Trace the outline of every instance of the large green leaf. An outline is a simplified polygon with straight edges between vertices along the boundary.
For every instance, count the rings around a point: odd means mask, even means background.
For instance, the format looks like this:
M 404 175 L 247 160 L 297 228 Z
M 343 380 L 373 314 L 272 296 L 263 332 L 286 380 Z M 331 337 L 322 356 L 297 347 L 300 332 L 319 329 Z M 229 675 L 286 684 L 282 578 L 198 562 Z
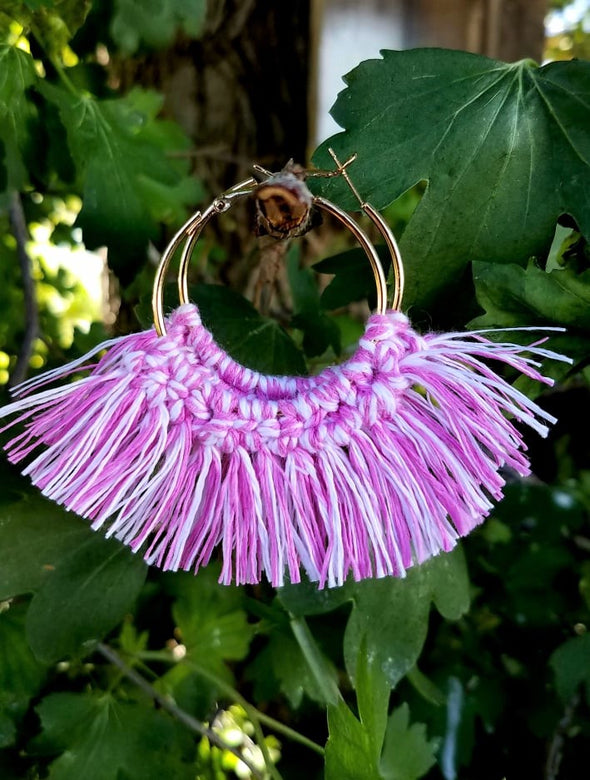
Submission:
M 293 585 L 280 588 L 279 597 L 286 608 L 294 614 L 320 614 L 335 609 L 347 601 L 353 601 L 353 609 L 347 625 L 344 641 L 344 655 L 347 670 L 354 682 L 356 675 L 356 666 L 361 643 L 366 642 L 367 653 L 376 659 L 389 685 L 393 688 L 418 659 L 427 634 L 428 618 L 431 600 L 447 619 L 458 619 L 469 607 L 469 588 L 464 556 L 459 548 L 451 553 L 440 555 L 421 565 L 410 569 L 405 579 L 389 577 L 347 583 L 341 588 L 319 591 L 312 586 Z
M 93 533 L 86 523 L 52 503 L 39 497 L 29 496 L 0 508 L 0 600 L 37 590 L 46 579 L 72 551 L 92 537 Z
M 144 253 L 148 240 L 156 235 L 159 220 L 172 217 L 177 221 L 185 206 L 200 195 L 200 188 L 195 180 L 186 179 L 186 163 L 169 158 L 170 153 L 184 149 L 189 142 L 176 127 L 155 118 L 163 99 L 154 93 L 137 90 L 122 98 L 99 100 L 87 94 L 72 94 L 64 89 L 44 84 L 43 93 L 58 106 L 61 119 L 66 129 L 69 147 L 77 169 L 83 196 L 83 206 L 77 222 L 83 229 L 85 243 L 90 249 L 105 244 L 109 247 L 109 262 L 124 280 L 128 280 L 145 259 Z
M 49 779 L 54 780 L 159 780 L 164 777 L 186 780 L 194 779 L 194 768 L 183 759 L 190 748 L 190 735 L 185 729 L 163 713 L 155 711 L 148 706 L 126 702 L 118 702 L 109 693 L 78 694 L 72 693 L 54 693 L 43 700 L 37 709 L 42 723 L 42 734 L 33 744 L 36 749 L 45 753 L 61 753 L 50 765 Z
M 135 52 L 142 43 L 152 48 L 161 48 L 171 43 L 180 27 L 190 37 L 198 37 L 204 24 L 207 8 L 206 0 L 115 0 L 115 11 L 111 23 L 111 33 L 115 42 L 123 52 L 131 54 Z
M 14 605 L 0 612 L 0 749 L 13 743 L 16 732 L 16 728 L 26 711 L 31 698 L 38 693 L 46 676 L 46 669 L 34 657 L 26 641 L 24 627 L 25 605 Z
M 54 662 L 65 656 L 84 652 L 93 640 L 100 640 L 121 620 L 136 598 L 144 582 L 147 568 L 141 557 L 114 540 L 107 540 L 98 534 L 94 534 L 61 560 L 32 599 L 27 615 L 27 634 L 31 648 L 39 659 L 46 662 Z
M 333 145 L 342 160 L 353 151 L 359 155 L 349 171 L 362 196 L 381 209 L 420 180 L 428 181 L 427 191 L 405 230 L 400 246 L 410 271 L 405 302 L 428 306 L 443 289 L 453 287 L 469 260 L 525 263 L 532 256 L 542 256 L 548 252 L 557 218 L 565 212 L 573 216 L 586 236 L 590 236 L 590 63 L 579 61 L 551 63 L 540 68 L 530 60 L 507 64 L 465 52 L 437 49 L 419 49 L 400 52 L 382 51 L 383 59 L 363 62 L 346 77 L 347 88 L 341 92 L 331 113 L 346 132 L 329 139 L 315 156 L 320 167 L 330 164 L 325 147 Z M 318 181 L 323 194 L 353 209 L 356 202 L 341 179 Z
M 0 191 L 6 189 L 20 189 L 28 179 L 26 168 L 23 158 L 23 152 L 29 137 L 29 125 L 36 115 L 36 111 L 26 94 L 27 89 L 35 83 L 37 78 L 32 57 L 20 49 L 12 46 L 0 45 Z

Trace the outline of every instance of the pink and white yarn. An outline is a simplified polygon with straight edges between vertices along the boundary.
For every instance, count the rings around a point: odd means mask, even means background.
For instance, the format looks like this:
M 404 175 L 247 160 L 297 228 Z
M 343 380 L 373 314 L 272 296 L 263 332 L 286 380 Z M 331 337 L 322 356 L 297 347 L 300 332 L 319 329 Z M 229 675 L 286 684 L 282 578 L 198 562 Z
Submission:
M 539 373 L 536 358 L 566 359 L 540 347 L 493 343 L 480 332 L 418 335 L 399 311 L 371 316 L 354 356 L 314 377 L 267 377 L 238 364 L 219 348 L 202 324 L 196 306 L 186 304 L 171 313 L 163 338 L 152 330 L 104 343 L 80 360 L 19 386 L 20 399 L 0 411 L 0 417 L 19 413 L 9 426 L 24 422 L 24 430 L 6 445 L 11 462 L 30 460 L 24 471 L 46 496 L 91 520 L 93 529 L 102 528 L 162 569 L 198 570 L 221 545 L 223 560 L 221 583 L 257 583 L 264 573 L 273 586 L 300 580 L 300 568 L 321 587 L 341 585 L 350 574 L 355 580 L 388 575 L 403 576 L 408 567 L 453 546 L 486 517 L 505 484 L 499 470 L 506 465 L 524 476 L 529 472 L 522 436 L 508 416 L 546 435 L 551 416 L 487 367 L 488 358 L 504 363 L 541 382 L 552 383 Z M 106 347 L 107 351 L 85 377 L 57 389 L 38 389 L 79 369 Z

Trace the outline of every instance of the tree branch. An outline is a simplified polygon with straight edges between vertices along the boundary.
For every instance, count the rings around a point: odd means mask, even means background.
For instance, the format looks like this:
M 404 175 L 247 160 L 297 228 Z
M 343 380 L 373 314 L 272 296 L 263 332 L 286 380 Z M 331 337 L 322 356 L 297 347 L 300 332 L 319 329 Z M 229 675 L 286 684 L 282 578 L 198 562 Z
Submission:
M 545 768 L 545 780 L 557 780 L 563 755 L 563 750 L 567 731 L 571 725 L 575 714 L 576 709 L 580 701 L 580 696 L 577 692 L 565 707 L 563 715 L 556 727 L 549 747 L 547 760 Z
M 10 387 L 18 384 L 26 378 L 29 362 L 33 352 L 34 342 L 38 334 L 39 320 L 34 281 L 32 277 L 32 264 L 26 246 L 29 236 L 20 194 L 16 190 L 12 195 L 9 210 L 9 218 L 11 229 L 17 244 L 17 253 L 21 274 L 24 297 L 25 321 L 25 328 L 24 335 L 17 359 L 16 365 L 10 379 Z
M 254 778 L 262 780 L 263 776 L 257 768 L 234 747 L 228 744 L 215 732 L 188 713 L 181 709 L 166 697 L 161 694 L 143 677 L 135 670 L 126 664 L 120 656 L 109 646 L 99 641 L 96 646 L 97 651 L 106 659 L 120 670 L 124 676 L 132 682 L 149 697 L 176 719 L 195 733 L 207 738 L 214 745 L 233 754 L 248 767 Z

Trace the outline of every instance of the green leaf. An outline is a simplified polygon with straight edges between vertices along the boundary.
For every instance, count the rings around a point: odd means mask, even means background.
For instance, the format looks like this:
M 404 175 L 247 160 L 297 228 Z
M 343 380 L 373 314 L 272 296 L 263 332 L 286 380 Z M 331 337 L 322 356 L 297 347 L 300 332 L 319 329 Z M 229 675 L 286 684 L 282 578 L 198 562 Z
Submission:
M 27 615 L 27 633 L 30 645 L 37 658 L 50 664 L 66 656 L 84 652 L 92 641 L 102 639 L 123 617 L 131 607 L 144 582 L 147 568 L 143 560 L 117 541 L 105 539 L 98 534 L 94 534 L 61 560 L 32 599 Z
M 46 677 L 46 668 L 37 661 L 29 648 L 25 637 L 24 624 L 26 605 L 13 606 L 0 612 L 0 749 L 14 743 L 16 733 L 16 729 L 23 717 L 33 696 L 38 693 Z
M 316 272 L 335 275 L 334 279 L 330 282 L 321 295 L 321 306 L 325 309 L 336 309 L 357 301 L 367 299 L 370 309 L 376 307 L 376 287 L 374 275 L 366 255 L 362 249 L 352 249 L 332 256 L 314 264 L 313 268 Z M 379 245 L 377 249 L 386 277 L 391 264 L 391 259 L 385 247 Z
M 145 250 L 148 240 L 156 236 L 159 219 L 178 216 L 201 192 L 199 184 L 186 179 L 187 164 L 170 158 L 170 153 L 186 148 L 188 140 L 168 123 L 162 123 L 154 117 L 161 106 L 161 97 L 136 89 L 123 98 L 100 100 L 88 95 L 76 95 L 45 83 L 41 91 L 58 106 L 61 119 L 66 129 L 70 151 L 77 168 L 83 196 L 83 206 L 77 222 L 83 230 L 85 243 L 90 249 L 107 244 L 109 248 L 109 261 L 117 273 L 126 281 L 130 280 L 139 266 L 145 261 Z M 170 205 L 163 206 L 167 197 Z
M 2 4 L 2 11 L 11 19 L 22 25 L 26 31 L 31 30 L 47 52 L 52 56 L 59 58 L 64 48 L 84 22 L 92 5 L 92 0 L 25 0 L 21 3 L 16 0 L 5 0 Z
M 438 746 L 437 741 L 428 741 L 424 724 L 419 723 L 409 724 L 409 708 L 405 702 L 391 714 L 388 721 L 384 747 L 380 767 L 382 780 L 417 780 L 425 775 L 436 762 L 436 753 Z
M 344 657 L 349 676 L 355 681 L 357 660 L 362 641 L 366 641 L 367 653 L 376 659 L 390 687 L 395 687 L 399 681 L 416 663 L 426 638 L 430 602 L 434 601 L 438 610 L 448 619 L 458 619 L 469 607 L 469 586 L 463 552 L 458 548 L 451 553 L 439 555 L 423 564 L 410 569 L 405 579 L 389 577 L 347 583 L 341 588 L 318 591 L 316 586 L 291 585 L 279 589 L 279 597 L 286 609 L 295 614 L 319 614 L 335 609 L 347 601 L 353 601 L 353 609 L 346 628 L 344 643 Z
M 307 371 L 304 356 L 284 329 L 275 321 L 261 315 L 249 301 L 234 290 L 218 285 L 201 284 L 189 287 L 189 298 L 198 306 L 204 324 L 212 333 L 217 343 L 237 362 L 259 372 L 276 375 L 305 375 Z M 135 310 L 136 316 L 143 327 L 150 327 L 153 322 L 151 295 L 142 298 Z M 164 291 L 164 309 L 167 313 L 178 304 L 176 285 L 167 285 Z
M 320 306 L 320 296 L 315 275 L 310 268 L 300 267 L 300 254 L 294 246 L 287 256 L 287 269 L 293 300 L 294 316 L 291 324 L 304 332 L 303 347 L 305 354 L 311 357 L 320 356 L 331 346 L 336 355 L 340 354 L 340 330 L 336 322 L 323 311 Z
M 163 777 L 172 777 L 179 780 L 191 780 L 194 776 L 194 768 L 183 759 L 190 749 L 191 740 L 188 732 L 162 712 L 158 712 L 145 705 L 117 701 L 108 693 L 77 694 L 73 693 L 54 693 L 43 700 L 38 708 L 43 730 L 35 745 L 44 752 L 61 753 L 50 765 L 49 780 L 122 780 L 159 780 Z
M 357 701 L 360 720 L 368 733 L 372 754 L 378 758 L 385 734 L 390 694 L 390 687 L 378 659 L 374 654 L 367 652 L 367 646 L 364 637 L 360 644 L 356 667 L 356 685 Z
M 274 321 L 259 314 L 252 304 L 242 296 L 231 289 L 216 285 L 199 285 L 191 289 L 191 298 L 198 306 L 205 326 L 211 330 L 220 346 L 226 350 L 234 360 L 255 370 L 265 373 L 285 375 L 304 375 L 307 371 L 303 356 L 287 333 Z
M 187 656 L 200 665 L 226 675 L 225 661 L 240 661 L 247 655 L 255 630 L 255 625 L 248 623 L 247 614 L 242 607 L 244 596 L 242 588 L 232 586 L 220 586 L 217 581 L 219 574 L 219 567 L 213 564 L 199 571 L 198 575 L 179 573 L 167 579 L 167 589 L 176 596 L 172 609 L 172 613 L 181 641 L 187 646 Z
M 35 106 L 27 99 L 26 90 L 37 82 L 37 77 L 32 57 L 20 49 L 12 46 L 0 45 L 0 190 L 20 190 L 28 180 L 28 176 L 23 154 L 30 135 L 29 126 L 36 116 Z
M 312 672 L 298 644 L 290 631 L 282 630 L 278 627 L 273 627 L 267 646 L 258 654 L 249 668 L 249 676 L 255 680 L 256 699 L 270 699 L 279 691 L 284 694 L 292 708 L 299 709 L 305 696 L 323 706 L 327 703 L 321 687 Z M 328 659 L 324 657 L 323 671 L 327 671 L 337 689 L 337 670 Z
M 201 32 L 205 21 L 207 6 L 206 0 L 115 0 L 115 11 L 111 23 L 111 34 L 118 47 L 127 54 L 132 54 L 143 44 L 152 48 L 162 48 L 172 43 L 179 27 L 192 38 L 197 38 Z
M 469 328 L 504 328 L 539 325 L 567 327 L 568 333 L 552 335 L 546 347 L 572 358 L 575 363 L 587 360 L 590 342 L 590 269 L 578 274 L 571 267 L 555 268 L 546 272 L 532 260 L 525 269 L 513 264 L 502 265 L 481 262 L 473 263 L 473 274 L 478 303 L 487 312 L 469 323 Z M 553 361 L 545 361 L 542 371 L 557 380 L 576 370 L 568 363 Z M 519 334 L 509 334 L 512 340 L 533 341 L 535 334 L 527 333 Z M 526 382 L 526 389 L 538 393 L 540 389 L 538 383 Z M 525 389 L 522 381 L 519 389 Z M 501 338 L 505 338 L 502 333 L 497 335 Z
M 325 750 L 325 780 L 376 780 L 381 777 L 378 766 L 378 758 L 375 754 L 368 731 L 365 727 L 353 714 L 343 700 L 337 705 L 329 705 L 328 710 L 328 720 L 329 736 Z
M 486 314 L 470 324 L 476 327 L 510 327 L 543 323 L 558 325 L 588 332 L 590 337 L 590 269 L 579 274 L 568 268 L 555 268 L 547 273 L 532 260 L 525 269 L 515 264 L 500 265 L 482 262 L 473 263 L 473 272 L 478 303 L 486 310 Z
M 457 283 L 470 260 L 525 263 L 532 256 L 545 256 L 550 246 L 556 220 L 564 212 L 573 216 L 586 236 L 590 236 L 590 70 L 590 63 L 581 61 L 556 62 L 540 67 L 528 59 L 510 65 L 469 53 L 439 49 L 420 49 L 397 52 L 382 51 L 383 59 L 364 61 L 346 77 L 347 88 L 340 94 L 331 113 L 346 131 L 324 142 L 314 159 L 320 168 L 328 164 L 327 146 L 333 146 L 342 160 L 354 151 L 359 154 L 349 173 L 364 198 L 381 209 L 422 179 L 429 184 L 401 239 L 401 251 L 410 270 L 405 301 L 428 307 L 439 293 Z M 324 195 L 350 208 L 357 206 L 345 183 L 336 178 L 317 183 Z
M 88 525 L 74 515 L 65 511 L 56 505 L 39 497 L 29 496 L 0 509 L 0 600 L 38 590 L 46 579 L 70 553 L 94 536 Z
M 560 697 L 565 704 L 569 703 L 580 686 L 584 686 L 587 701 L 590 705 L 590 632 L 571 639 L 558 648 L 551 656 L 550 665 L 553 669 L 555 674 L 555 686 Z

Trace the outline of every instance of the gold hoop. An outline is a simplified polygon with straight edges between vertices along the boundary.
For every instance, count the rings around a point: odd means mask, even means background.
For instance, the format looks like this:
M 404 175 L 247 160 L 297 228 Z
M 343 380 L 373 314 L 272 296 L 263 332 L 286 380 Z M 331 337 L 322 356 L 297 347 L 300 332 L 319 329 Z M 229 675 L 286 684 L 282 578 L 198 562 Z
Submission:
M 165 277 L 174 254 L 182 242 L 187 239 L 181 255 L 177 280 L 180 304 L 189 303 L 188 288 L 188 268 L 191 256 L 202 231 L 213 216 L 224 212 L 230 208 L 236 200 L 252 195 L 259 183 L 255 178 L 251 177 L 235 185 L 213 201 L 211 205 L 202 212 L 197 212 L 180 228 L 164 251 L 155 276 L 152 295 L 152 306 L 154 323 L 157 334 L 162 337 L 166 333 L 163 306 L 163 293 Z M 337 219 L 351 231 L 367 255 L 374 275 L 377 291 L 376 313 L 384 314 L 387 309 L 387 285 L 382 265 L 376 250 L 363 229 L 343 210 L 331 202 L 319 196 L 313 196 L 312 205 L 329 213 Z M 399 309 L 403 297 L 404 277 L 403 266 L 400 253 L 393 233 L 381 215 L 369 204 L 363 201 L 350 179 L 345 167 L 354 157 L 344 164 L 339 162 L 331 148 L 330 153 L 337 164 L 338 170 L 329 174 L 342 174 L 360 204 L 363 211 L 375 225 L 384 238 L 392 260 L 394 283 L 394 293 L 391 304 L 392 309 Z

